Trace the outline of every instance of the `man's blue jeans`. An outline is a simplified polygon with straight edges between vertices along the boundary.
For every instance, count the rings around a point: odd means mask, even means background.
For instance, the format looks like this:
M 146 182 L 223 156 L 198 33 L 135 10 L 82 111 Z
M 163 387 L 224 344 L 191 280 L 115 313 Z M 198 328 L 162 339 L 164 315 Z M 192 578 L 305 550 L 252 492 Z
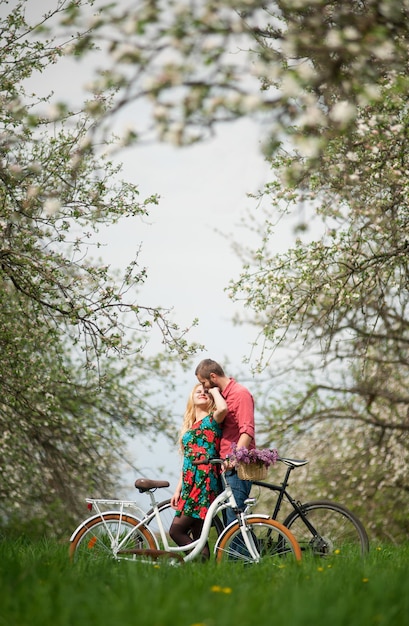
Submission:
M 225 473 L 227 483 L 231 486 L 237 505 L 240 510 L 244 510 L 245 506 L 244 501 L 249 497 L 251 489 L 252 482 L 247 480 L 241 480 L 238 476 L 236 470 L 227 470 Z M 223 516 L 225 525 L 229 524 L 237 519 L 235 514 L 232 509 L 228 508 L 223 511 Z

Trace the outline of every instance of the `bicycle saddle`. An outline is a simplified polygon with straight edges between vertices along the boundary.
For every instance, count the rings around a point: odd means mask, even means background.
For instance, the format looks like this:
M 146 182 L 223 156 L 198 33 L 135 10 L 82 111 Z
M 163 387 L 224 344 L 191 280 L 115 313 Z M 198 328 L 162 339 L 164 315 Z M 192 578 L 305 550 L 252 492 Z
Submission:
M 279 457 L 278 460 L 289 466 L 298 467 L 300 467 L 308 463 L 308 460 L 299 460 L 281 457 Z
M 143 493 L 150 490 L 158 488 L 169 487 L 169 482 L 167 481 L 153 480 L 145 478 L 140 478 L 135 481 L 135 488 L 138 489 L 140 493 Z

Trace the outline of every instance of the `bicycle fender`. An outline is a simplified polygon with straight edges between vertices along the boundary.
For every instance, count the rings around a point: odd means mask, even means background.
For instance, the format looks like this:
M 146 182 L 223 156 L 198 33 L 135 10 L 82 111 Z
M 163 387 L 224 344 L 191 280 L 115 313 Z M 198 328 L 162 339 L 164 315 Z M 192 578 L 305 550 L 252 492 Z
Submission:
M 217 539 L 216 543 L 214 547 L 214 551 L 216 551 L 220 542 L 221 539 L 229 529 L 238 523 L 238 520 L 236 520 L 231 522 L 228 526 L 224 527 L 223 530 Z M 272 519 L 270 515 L 264 514 L 251 514 L 246 516 L 246 519 L 250 520 L 256 518 L 260 519 L 260 518 L 268 520 L 268 519 Z
M 246 519 L 248 519 L 250 520 L 255 518 L 272 519 L 271 516 L 270 516 L 266 514 L 248 514 L 250 515 L 246 515 Z M 223 531 L 228 529 L 232 527 L 233 525 L 237 524 L 238 520 L 233 520 L 229 525 L 224 528 L 223 527 Z
M 98 518 L 104 518 L 104 516 L 112 514 L 116 514 L 117 516 L 121 512 L 117 510 L 111 510 L 109 511 L 103 511 L 103 514 L 96 514 L 88 518 L 81 523 L 79 525 L 72 534 L 70 538 L 70 542 L 72 542 L 77 533 L 88 524 Z M 127 513 L 122 513 L 122 517 L 126 517 L 131 518 L 136 521 L 137 525 L 142 521 L 134 515 Z

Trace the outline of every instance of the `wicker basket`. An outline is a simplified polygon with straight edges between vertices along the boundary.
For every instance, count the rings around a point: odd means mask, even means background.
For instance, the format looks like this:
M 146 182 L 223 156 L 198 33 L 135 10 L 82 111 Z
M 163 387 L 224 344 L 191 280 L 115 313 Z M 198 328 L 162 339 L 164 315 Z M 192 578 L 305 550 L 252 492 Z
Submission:
M 267 468 L 264 464 L 256 463 L 248 463 L 250 464 L 242 463 L 237 464 L 237 473 L 239 478 L 243 480 L 262 480 L 266 478 L 267 474 Z

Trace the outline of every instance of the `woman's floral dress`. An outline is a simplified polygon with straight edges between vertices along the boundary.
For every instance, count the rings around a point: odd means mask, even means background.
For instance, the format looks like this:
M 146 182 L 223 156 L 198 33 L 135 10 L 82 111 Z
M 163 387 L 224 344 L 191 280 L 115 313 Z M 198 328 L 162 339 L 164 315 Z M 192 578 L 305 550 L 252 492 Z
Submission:
M 222 429 L 220 424 L 215 421 L 212 415 L 208 415 L 196 424 L 182 436 L 182 442 L 184 453 L 182 472 L 182 489 L 176 517 L 182 514 L 197 518 L 204 519 L 209 507 L 219 492 L 218 480 L 219 470 L 217 465 L 194 465 L 193 461 L 199 457 L 216 458 L 219 454 L 220 442 Z

